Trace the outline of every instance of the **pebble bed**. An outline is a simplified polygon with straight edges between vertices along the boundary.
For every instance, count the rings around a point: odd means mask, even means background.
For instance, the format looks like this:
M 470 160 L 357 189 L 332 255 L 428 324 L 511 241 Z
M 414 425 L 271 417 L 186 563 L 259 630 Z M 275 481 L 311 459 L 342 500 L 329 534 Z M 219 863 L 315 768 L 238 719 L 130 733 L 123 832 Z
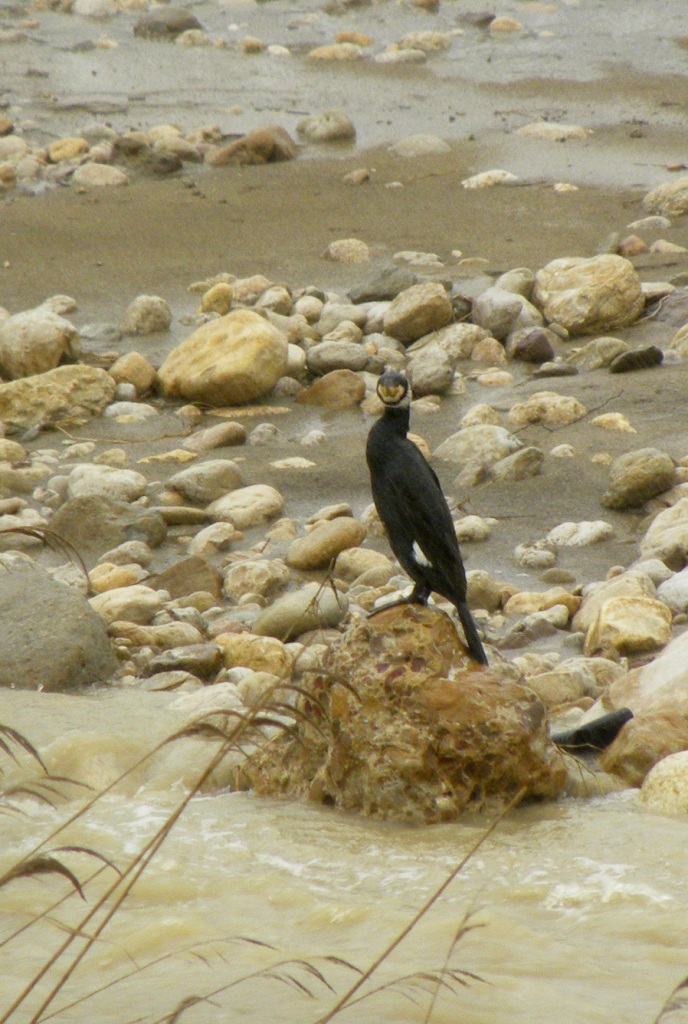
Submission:
M 514 375 L 525 367 L 543 388 L 502 411 L 480 401 L 468 403 L 459 427 L 432 450 L 415 434 L 420 449 L 463 489 L 505 479 L 514 485 L 541 472 L 549 460 L 573 457 L 565 429 L 591 414 L 580 399 L 556 392 L 557 381 L 593 372 L 662 374 L 682 364 L 688 335 L 681 326 L 666 345 L 634 345 L 608 333 L 644 320 L 656 310 L 686 307 L 685 288 L 669 283 L 642 284 L 630 259 L 615 252 L 588 259 L 559 259 L 535 272 L 514 267 L 471 300 L 443 281 L 427 277 L 439 260 L 430 253 L 401 253 L 346 294 L 274 283 L 260 275 L 238 279 L 227 273 L 189 285 L 200 299 L 190 334 L 156 367 L 136 349 L 89 364 L 88 340 L 69 321 L 78 304 L 69 296 L 54 296 L 34 310 L 1 314 L 0 457 L 2 559 L 7 568 L 36 567 L 39 589 L 53 536 L 83 553 L 91 568 L 87 579 L 74 558 L 46 571 L 73 591 L 75 619 L 87 608 L 106 626 L 107 652 L 96 634 L 93 666 L 113 685 L 195 694 L 194 711 L 252 707 L 278 683 L 318 669 L 327 646 L 356 619 L 403 593 L 409 583 L 388 553 L 373 505 L 356 515 L 347 501 L 313 508 L 305 518 L 288 517 L 289 483 L 281 489 L 249 478 L 250 448 L 273 443 L 280 429 L 257 418 L 294 403 L 332 410 L 359 408 L 371 422 L 381 411 L 374 386 L 384 368 L 403 370 L 413 384 L 412 430 L 440 411 L 445 395 L 475 396 L 485 382 L 515 399 Z M 558 722 L 572 725 L 599 709 L 615 687 L 615 707 L 635 678 L 629 667 L 646 663 L 645 672 L 683 642 L 688 605 L 688 454 L 679 458 L 645 445 L 627 416 L 607 410 L 590 421 L 601 431 L 628 433 L 626 454 L 606 460 L 610 475 L 601 505 L 631 513 L 653 509 L 634 559 L 584 588 L 556 562 L 561 548 L 603 544 L 615 531 L 604 519 L 560 523 L 539 539 L 524 539 L 513 551 L 514 562 L 543 579 L 544 590 L 518 589 L 477 568 L 469 571 L 469 598 L 496 672 L 525 679 Z M 180 422 L 180 439 L 147 460 L 170 467 L 163 480 L 150 481 L 125 447 L 63 437 L 96 416 L 121 424 L 149 423 L 172 412 Z M 138 296 L 113 332 L 134 339 L 169 330 L 173 314 L 159 296 Z M 271 466 L 307 474 L 326 433 L 311 428 L 299 440 L 304 454 L 276 459 Z M 457 536 L 463 545 L 488 543 L 498 519 L 468 515 L 456 518 Z M 58 656 L 36 663 L 44 689 L 64 689 L 86 680 L 67 674 Z M 519 441 L 518 429 L 533 423 L 560 428 L 550 450 Z M 347 262 L 365 242 L 342 238 L 327 256 Z M 688 682 L 684 672 L 660 703 L 664 714 Z M 629 226 L 640 235 L 658 228 L 658 214 Z M 5 622 L 20 613 L 14 602 L 3 611 Z M 34 687 L 36 675 L 9 684 Z

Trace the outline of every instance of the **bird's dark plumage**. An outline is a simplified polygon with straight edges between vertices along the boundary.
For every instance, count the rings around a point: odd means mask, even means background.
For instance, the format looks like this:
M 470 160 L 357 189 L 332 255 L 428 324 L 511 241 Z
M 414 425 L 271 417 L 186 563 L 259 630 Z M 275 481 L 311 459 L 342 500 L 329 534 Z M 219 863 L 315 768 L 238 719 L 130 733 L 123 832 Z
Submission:
M 377 392 L 385 407 L 383 414 L 369 431 L 366 451 L 374 502 L 394 553 L 415 585 L 409 601 L 425 604 L 433 590 L 454 603 L 461 621 L 470 653 L 476 661 L 487 665 L 486 656 L 466 600 L 466 577 L 452 519 L 437 476 L 415 444 L 407 438 L 411 399 L 409 383 L 401 373 L 387 372 L 379 377 Z

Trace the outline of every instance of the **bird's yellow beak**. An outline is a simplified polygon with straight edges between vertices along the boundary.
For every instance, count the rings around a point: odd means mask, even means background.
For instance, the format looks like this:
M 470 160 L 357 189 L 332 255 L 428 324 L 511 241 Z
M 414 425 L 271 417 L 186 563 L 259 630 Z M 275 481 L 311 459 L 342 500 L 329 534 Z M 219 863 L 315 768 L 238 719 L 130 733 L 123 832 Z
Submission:
M 397 384 L 389 385 L 379 384 L 377 390 L 380 399 L 386 404 L 395 404 L 403 398 L 406 392 L 406 386 Z

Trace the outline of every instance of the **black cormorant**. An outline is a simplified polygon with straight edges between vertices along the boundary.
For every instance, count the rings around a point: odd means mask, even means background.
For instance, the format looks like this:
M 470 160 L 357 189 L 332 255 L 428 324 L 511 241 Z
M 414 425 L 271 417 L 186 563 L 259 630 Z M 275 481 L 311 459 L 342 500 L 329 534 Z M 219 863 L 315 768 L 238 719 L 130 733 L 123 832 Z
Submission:
M 463 627 L 468 648 L 473 658 L 481 664 L 487 664 L 487 659 L 466 599 L 467 588 L 465 572 L 451 515 L 437 476 L 415 444 L 407 438 L 410 414 L 411 393 L 408 380 L 399 372 L 384 372 L 377 382 L 377 393 L 385 407 L 383 414 L 370 430 L 366 450 L 374 502 L 394 553 L 415 584 L 408 602 L 426 604 L 431 592 L 435 591 L 449 600 L 456 608 Z

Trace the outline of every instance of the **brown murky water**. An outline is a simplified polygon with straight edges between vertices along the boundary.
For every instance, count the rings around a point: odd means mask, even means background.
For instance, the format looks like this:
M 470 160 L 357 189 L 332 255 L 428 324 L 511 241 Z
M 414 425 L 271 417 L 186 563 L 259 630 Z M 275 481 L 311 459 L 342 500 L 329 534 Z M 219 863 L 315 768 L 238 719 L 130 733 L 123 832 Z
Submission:
M 484 818 L 429 828 L 408 828 L 362 820 L 302 804 L 282 803 L 222 791 L 221 786 L 192 803 L 101 938 L 47 1013 L 69 1022 L 159 1020 L 190 996 L 216 995 L 186 1011 L 183 1019 L 205 1022 L 250 1020 L 316 1022 L 336 998 L 296 964 L 290 970 L 315 998 L 273 979 L 237 980 L 291 958 L 303 958 L 319 968 L 340 993 L 354 979 L 350 971 L 325 959 L 338 956 L 364 970 L 411 918 L 486 829 Z M 481 977 L 454 996 L 440 995 L 431 1017 L 434 1022 L 546 1024 L 562 1018 L 571 1024 L 642 1024 L 653 1021 L 666 995 L 686 971 L 688 881 L 683 870 L 688 823 L 651 815 L 639 808 L 634 792 L 521 809 L 502 822 L 426 917 L 380 970 L 377 984 L 440 967 L 466 914 L 474 928 L 457 944 L 451 965 Z M 103 785 L 121 765 L 182 719 L 160 695 L 112 693 L 89 697 L 42 697 L 51 722 L 38 722 L 36 695 L 8 694 L 0 701 L 0 718 L 43 736 L 61 736 L 42 748 L 51 768 Z M 93 847 L 123 869 L 177 804 L 209 751 L 186 740 L 126 785 L 103 798 L 92 812 L 53 842 Z M 86 890 L 89 903 L 74 897 L 4 948 L 0 969 L 0 989 L 5 1005 L 66 935 L 58 923 L 74 926 L 113 875 L 107 868 Z M 27 799 L 20 804 L 26 815 L 0 818 L 2 868 L 75 809 L 70 803 L 55 811 Z M 15 880 L 3 893 L 3 934 L 21 925 L 70 890 L 64 878 Z M 429 998 L 411 986 L 399 986 L 419 1001 L 414 1005 L 396 988 L 368 997 L 340 1018 L 360 1022 L 421 1021 Z M 100 866 L 79 853 L 61 856 L 83 879 Z M 28 1004 L 9 1019 L 26 1021 L 46 987 L 38 985 Z M 270 948 L 238 940 L 240 936 L 270 944 Z

